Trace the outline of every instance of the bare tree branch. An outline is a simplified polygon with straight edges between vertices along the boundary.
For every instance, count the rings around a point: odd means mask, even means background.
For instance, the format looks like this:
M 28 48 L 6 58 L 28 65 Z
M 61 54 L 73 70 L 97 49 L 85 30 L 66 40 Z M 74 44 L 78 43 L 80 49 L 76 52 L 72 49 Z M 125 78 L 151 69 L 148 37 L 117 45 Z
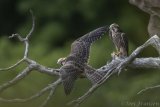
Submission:
M 15 33 L 17 34 L 11 34 L 13 35 L 9 36 L 9 39 L 11 39 L 15 37 L 17 37 L 18 38 L 20 42 L 24 42 L 24 38 L 22 38 L 19 34 Z
M 53 75 L 60 76 L 59 71 L 59 69 L 49 68 L 44 66 L 37 63 L 36 62 L 36 67 L 34 69 L 41 73 L 44 73 L 49 75 Z
M 30 12 L 32 16 L 32 27 L 30 31 L 25 38 L 22 38 L 19 34 L 15 33 L 17 34 L 11 34 L 13 35 L 9 36 L 10 39 L 14 37 L 16 37 L 21 41 L 19 42 L 23 42 L 25 44 L 25 48 L 24 57 L 16 63 L 13 65 L 7 68 L 4 68 L 0 69 L 0 71 L 2 71 L 9 70 L 14 68 L 24 61 L 26 57 L 27 59 L 28 55 L 29 43 L 28 44 L 29 41 L 28 40 L 29 38 L 32 34 L 34 30 L 35 26 L 35 18 L 31 9 Z
M 155 85 L 157 86 L 148 87 L 139 91 L 137 94 L 140 94 L 151 89 L 158 88 L 160 88 L 160 85 Z
M 129 63 L 129 67 L 134 68 L 147 68 L 145 69 L 149 68 L 160 69 L 160 57 L 153 58 L 151 57 L 149 58 L 135 58 L 133 62 L 130 64 Z
M 45 107 L 54 94 L 55 92 L 55 87 L 51 87 L 53 88 L 51 89 L 49 94 L 45 101 L 42 103 L 40 107 Z
M 27 58 L 28 57 L 29 43 L 27 36 L 26 38 L 22 38 L 21 35 L 17 34 L 11 34 L 13 35 L 8 38 L 11 38 L 16 37 L 20 40 L 19 41 L 24 43 L 25 47 L 24 55 L 23 59 Z M 31 30 L 34 29 L 33 26 Z M 33 22 L 34 24 L 34 21 Z M 29 36 L 28 35 L 28 37 L 29 37 Z
M 14 85 L 18 82 L 19 82 L 28 75 L 31 71 L 35 70 L 41 73 L 45 73 L 49 75 L 54 75 L 59 76 L 59 69 L 49 68 L 42 65 L 33 60 L 28 58 L 29 44 L 29 39 L 32 34 L 34 30 L 35 24 L 35 19 L 33 15 L 33 13 L 31 10 L 30 12 L 32 16 L 32 27 L 30 31 L 24 39 L 21 35 L 17 34 L 11 34 L 13 35 L 8 38 L 11 38 L 16 37 L 20 40 L 19 41 L 24 43 L 25 47 L 24 54 L 23 58 L 16 63 L 9 67 L 5 68 L 1 68 L 0 71 L 3 71 L 10 70 L 18 66 L 23 62 L 26 62 L 27 66 L 27 67 L 14 78 L 11 80 L 1 85 L 0 86 L 0 92 L 2 92 L 6 89 Z M 44 107 L 51 98 L 53 95 L 57 86 L 61 83 L 61 79 L 59 77 L 59 79 L 51 84 L 50 84 L 46 87 L 34 95 L 28 98 L 24 99 L 13 99 L 9 100 L 2 98 L 0 98 L 0 101 L 5 102 L 26 102 L 32 100 L 41 96 L 46 92 L 50 90 L 50 92 L 48 96 L 44 102 L 42 103 L 41 107 Z
M 6 68 L 1 68 L 0 71 L 5 71 L 10 70 L 16 67 L 21 64 L 24 60 L 24 58 L 18 61 L 18 62 L 11 66 Z
M 32 70 L 34 68 L 30 67 L 26 67 L 23 71 L 18 74 L 15 78 L 5 83 L 0 86 L 0 92 L 4 91 L 6 88 L 10 87 L 18 82 L 28 75 Z
M 33 11 L 31 9 L 30 12 L 32 16 L 32 27 L 30 31 L 27 35 L 26 38 L 29 39 L 33 32 L 35 27 L 35 16 L 33 15 Z

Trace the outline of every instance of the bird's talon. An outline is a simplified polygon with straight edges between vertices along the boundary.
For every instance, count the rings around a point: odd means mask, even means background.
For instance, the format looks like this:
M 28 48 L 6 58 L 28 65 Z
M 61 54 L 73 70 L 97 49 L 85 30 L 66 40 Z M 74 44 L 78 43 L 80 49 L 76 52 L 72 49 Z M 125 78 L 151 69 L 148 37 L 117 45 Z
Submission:
M 118 56 L 119 58 L 118 53 L 114 52 L 112 54 L 111 52 L 111 57 L 114 59 L 118 58 Z

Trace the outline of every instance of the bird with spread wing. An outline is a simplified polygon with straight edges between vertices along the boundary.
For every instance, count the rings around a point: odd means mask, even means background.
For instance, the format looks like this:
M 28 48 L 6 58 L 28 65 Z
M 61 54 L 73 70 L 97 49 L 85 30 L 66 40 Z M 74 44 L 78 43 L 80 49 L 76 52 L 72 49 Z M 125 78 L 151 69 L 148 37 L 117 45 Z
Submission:
M 95 77 L 96 75 L 89 76 L 96 70 L 94 69 L 88 65 L 89 54 L 90 52 L 90 47 L 93 42 L 99 39 L 108 31 L 108 27 L 106 26 L 104 26 L 96 29 L 88 33 L 74 41 L 71 46 L 71 50 L 70 54 L 66 57 L 64 58 L 60 58 L 57 63 L 61 65 L 62 65 L 60 69 L 61 79 L 62 77 L 62 83 L 64 87 L 64 90 L 66 95 L 70 94 L 71 91 L 73 87 L 75 80 L 83 73 L 85 73 L 87 78 L 93 83 L 93 81 L 96 81 L 99 76 L 97 77 Z

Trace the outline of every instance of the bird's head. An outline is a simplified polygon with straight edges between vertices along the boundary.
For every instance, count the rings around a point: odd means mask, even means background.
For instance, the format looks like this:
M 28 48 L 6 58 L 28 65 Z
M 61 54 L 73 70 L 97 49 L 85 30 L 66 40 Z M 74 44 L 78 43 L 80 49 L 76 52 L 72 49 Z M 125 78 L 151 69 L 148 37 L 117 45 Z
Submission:
M 64 65 L 66 61 L 66 57 L 62 58 L 59 58 L 57 62 L 57 64 Z
M 115 23 L 114 23 L 110 25 L 109 28 L 110 31 L 117 32 L 119 31 L 119 25 Z

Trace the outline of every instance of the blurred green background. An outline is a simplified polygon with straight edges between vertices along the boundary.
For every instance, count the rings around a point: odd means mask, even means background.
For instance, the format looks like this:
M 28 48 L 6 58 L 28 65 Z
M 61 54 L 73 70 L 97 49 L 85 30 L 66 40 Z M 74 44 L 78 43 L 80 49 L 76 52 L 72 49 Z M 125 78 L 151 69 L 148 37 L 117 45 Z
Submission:
M 149 15 L 144 13 L 137 8 L 129 4 L 127 0 L 100 0 L 96 1 L 92 0 L 0 0 L 0 68 L 8 67 L 23 57 L 24 46 L 16 39 L 9 40 L 8 37 L 13 33 L 18 33 L 24 36 L 29 32 L 32 24 L 31 16 L 28 9 L 32 9 L 36 18 L 36 27 L 30 41 L 30 51 L 29 57 L 34 60 L 46 66 L 56 68 L 60 67 L 56 63 L 58 58 L 68 55 L 70 48 L 70 44 L 77 38 L 96 28 L 104 25 L 108 25 L 115 22 L 119 24 L 124 32 L 128 35 L 129 41 L 130 53 L 138 46 L 144 43 L 149 38 L 147 30 Z M 129 103 L 148 102 L 158 102 L 160 107 L 159 94 L 158 88 L 139 95 L 136 94 L 139 90 L 148 86 L 159 84 L 159 74 L 158 70 L 148 69 L 129 69 L 123 72 L 118 76 L 116 75 L 112 77 L 102 86 L 86 101 L 80 107 L 133 107 L 134 105 Z M 56 79 L 56 77 L 49 76 L 45 74 L 41 74 L 37 72 L 32 72 L 31 74 L 17 84 L 1 93 L 1 97 L 8 98 L 25 98 L 32 95 Z M 106 62 L 111 60 L 110 54 L 115 50 L 107 34 L 100 40 L 99 40 L 93 45 L 91 50 L 90 65 L 96 68 L 103 66 Z M 87 79 L 77 80 L 73 91 L 70 96 L 65 96 L 62 85 L 58 87 L 54 96 L 46 107 L 62 107 L 66 106 L 66 103 L 80 96 L 88 90 L 91 85 Z M 0 102 L 0 107 L 38 107 L 42 101 L 46 98 L 47 94 L 35 100 L 25 103 L 4 103 Z M 0 72 L 0 85 L 10 80 L 23 70 L 26 65 L 22 65 L 10 71 Z M 152 48 L 148 48 L 138 56 L 141 57 L 156 56 L 157 54 Z

